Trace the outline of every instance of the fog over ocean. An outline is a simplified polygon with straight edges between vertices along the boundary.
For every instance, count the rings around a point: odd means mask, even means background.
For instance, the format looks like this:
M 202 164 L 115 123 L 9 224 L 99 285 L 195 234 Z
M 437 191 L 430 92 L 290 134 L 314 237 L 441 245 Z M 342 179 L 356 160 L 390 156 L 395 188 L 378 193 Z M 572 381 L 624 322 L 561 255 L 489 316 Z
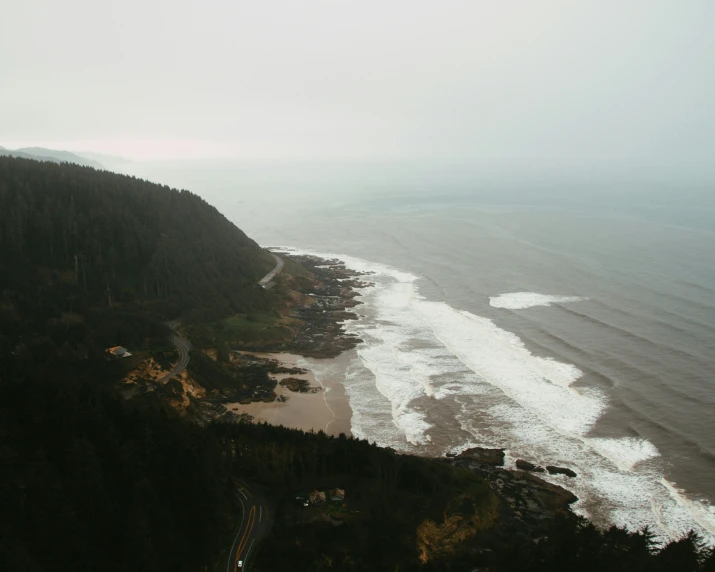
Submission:
M 506 448 L 508 464 L 520 459 L 573 468 L 579 477 L 546 476 L 580 496 L 575 509 L 600 524 L 614 523 L 636 528 L 648 525 L 664 536 L 675 536 L 692 527 L 712 540 L 715 535 L 715 203 L 708 189 L 695 182 L 665 185 L 654 181 L 546 173 L 515 176 L 446 167 L 430 170 L 385 164 L 372 168 L 355 165 L 307 167 L 302 165 L 227 164 L 133 166 L 135 174 L 200 193 L 260 244 L 340 256 L 349 266 L 374 272 L 375 288 L 364 289 L 359 319 L 348 326 L 364 340 L 347 373 L 346 386 L 353 412 L 353 434 L 408 452 L 442 454 L 475 445 Z

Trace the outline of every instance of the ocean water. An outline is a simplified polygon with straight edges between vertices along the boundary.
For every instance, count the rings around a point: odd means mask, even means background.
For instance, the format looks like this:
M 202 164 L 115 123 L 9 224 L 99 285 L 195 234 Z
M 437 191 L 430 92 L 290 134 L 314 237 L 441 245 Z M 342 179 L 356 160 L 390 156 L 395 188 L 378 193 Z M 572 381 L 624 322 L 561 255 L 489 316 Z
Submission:
M 404 171 L 404 166 L 360 171 L 355 165 L 315 172 L 303 166 L 190 167 L 141 174 L 197 191 L 262 244 L 339 257 L 353 268 L 372 272 L 373 286 L 362 291 L 360 319 L 347 325 L 364 340 L 346 371 L 345 386 L 353 412 L 352 433 L 398 450 L 437 455 L 474 446 L 505 447 L 508 465 L 518 459 L 573 468 L 579 477 L 546 476 L 579 496 L 575 510 L 604 526 L 613 523 L 635 529 L 648 525 L 663 538 L 675 538 L 692 528 L 712 542 L 715 538 L 715 202 L 708 190 L 694 184 L 668 187 L 643 181 L 636 185 L 598 179 L 582 185 L 583 175 L 508 178 L 482 177 L 471 171 Z

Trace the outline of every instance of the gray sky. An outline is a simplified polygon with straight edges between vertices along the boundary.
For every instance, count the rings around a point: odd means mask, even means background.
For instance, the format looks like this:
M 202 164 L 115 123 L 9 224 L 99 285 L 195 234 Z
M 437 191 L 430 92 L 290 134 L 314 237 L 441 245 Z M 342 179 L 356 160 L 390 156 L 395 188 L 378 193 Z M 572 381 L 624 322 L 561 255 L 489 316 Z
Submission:
M 715 0 L 484 1 L 474 0 L 250 0 L 124 0 L 6 0 L 0 12 L 0 146 L 39 145 L 58 148 L 101 151 L 135 158 L 220 157 L 388 157 L 611 158 L 705 160 L 715 158 Z

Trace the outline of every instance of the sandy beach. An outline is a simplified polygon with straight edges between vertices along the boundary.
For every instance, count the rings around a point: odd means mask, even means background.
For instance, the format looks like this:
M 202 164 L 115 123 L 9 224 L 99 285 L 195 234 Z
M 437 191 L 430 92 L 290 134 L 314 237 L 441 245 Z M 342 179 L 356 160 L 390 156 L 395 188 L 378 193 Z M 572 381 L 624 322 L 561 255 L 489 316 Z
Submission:
M 252 416 L 255 422 L 264 422 L 307 431 L 312 430 L 317 431 L 321 430 L 330 435 L 350 434 L 352 412 L 345 389 L 342 383 L 344 372 L 351 358 L 348 352 L 330 360 L 334 364 L 341 367 L 330 368 L 337 373 L 329 374 L 319 381 L 310 369 L 310 360 L 296 354 L 278 353 L 240 352 L 247 355 L 276 360 L 288 368 L 300 367 L 309 371 L 304 374 L 274 374 L 270 375 L 278 382 L 287 377 L 303 379 L 309 382 L 310 386 L 319 390 L 314 393 L 298 393 L 280 385 L 276 385 L 276 394 L 287 400 L 267 403 L 255 402 L 249 404 L 231 403 L 224 405 L 228 410 L 237 414 L 247 414 Z

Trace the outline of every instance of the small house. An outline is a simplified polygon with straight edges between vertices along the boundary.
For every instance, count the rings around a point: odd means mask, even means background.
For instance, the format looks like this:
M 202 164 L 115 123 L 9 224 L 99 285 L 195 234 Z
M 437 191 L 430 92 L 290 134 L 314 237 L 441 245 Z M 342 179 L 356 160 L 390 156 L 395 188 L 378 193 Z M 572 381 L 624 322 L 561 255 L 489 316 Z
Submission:
M 105 350 L 109 355 L 109 359 L 120 359 L 128 357 L 132 355 L 126 348 L 119 346 L 115 346 Z
M 329 492 L 329 498 L 331 501 L 338 502 L 343 502 L 345 497 L 345 492 L 343 489 L 335 488 L 336 489 L 331 489 Z
M 326 496 L 325 492 L 314 490 L 309 495 L 309 499 L 312 505 L 317 505 L 326 502 Z

